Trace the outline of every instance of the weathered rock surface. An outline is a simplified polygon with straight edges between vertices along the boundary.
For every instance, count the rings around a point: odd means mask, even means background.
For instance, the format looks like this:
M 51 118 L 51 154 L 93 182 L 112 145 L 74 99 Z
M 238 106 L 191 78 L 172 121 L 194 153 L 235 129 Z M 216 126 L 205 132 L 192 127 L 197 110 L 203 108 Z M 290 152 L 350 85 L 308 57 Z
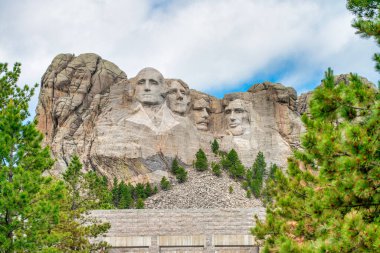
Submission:
M 302 127 L 297 106 L 297 95 L 294 89 L 278 84 L 266 82 L 254 85 L 246 92 L 228 94 L 221 99 L 190 89 L 181 79 L 165 79 L 157 70 L 150 68 L 143 69 L 136 77 L 130 78 L 114 64 L 94 54 L 84 54 L 77 56 L 69 54 L 59 54 L 53 61 L 43 76 L 37 110 L 38 129 L 45 134 L 45 144 L 51 146 L 56 161 L 54 173 L 58 174 L 64 171 L 72 155 L 78 154 L 86 170 L 95 170 L 111 179 L 115 177 L 124 180 L 135 181 L 159 181 L 167 172 L 172 159 L 176 157 L 186 165 L 191 165 L 198 149 L 202 148 L 206 153 L 211 154 L 210 142 L 214 139 L 218 140 L 222 150 L 227 151 L 233 148 L 237 150 L 242 161 L 247 166 L 251 166 L 258 152 L 262 150 L 268 163 L 284 165 L 293 147 L 297 147 Z

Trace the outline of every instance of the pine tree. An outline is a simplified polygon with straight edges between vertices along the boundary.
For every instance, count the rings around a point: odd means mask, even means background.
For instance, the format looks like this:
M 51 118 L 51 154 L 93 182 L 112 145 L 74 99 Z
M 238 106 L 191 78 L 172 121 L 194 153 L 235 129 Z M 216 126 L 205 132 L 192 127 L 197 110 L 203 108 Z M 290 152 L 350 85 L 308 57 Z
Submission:
M 20 64 L 16 63 L 11 71 L 8 71 L 8 65 L 0 63 L 0 192 L 0 246 L 2 252 L 30 252 L 54 250 L 54 245 L 60 241 L 60 236 L 54 233 L 48 233 L 59 224 L 60 201 L 64 198 L 64 186 L 62 182 L 56 181 L 47 176 L 42 175 L 53 166 L 53 161 L 50 156 L 49 149 L 41 147 L 42 136 L 36 129 L 36 122 L 27 122 L 28 113 L 28 103 L 35 90 L 27 86 L 21 88 L 17 86 L 17 81 L 21 72 Z
M 212 152 L 216 155 L 218 154 L 219 149 L 219 145 L 217 140 L 215 138 L 211 145 Z
M 126 185 L 124 181 L 121 181 L 118 187 L 119 202 L 117 207 L 120 209 L 127 209 L 132 208 L 134 200 L 133 199 L 133 187 L 130 186 L 132 185 Z
M 147 197 L 144 184 L 140 183 L 138 183 L 134 188 L 134 199 L 137 200 L 139 198 L 144 199 L 148 198 Z
M 110 227 L 110 223 L 103 223 L 100 221 L 92 219 L 87 214 L 88 211 L 103 207 L 112 207 L 111 196 L 105 189 L 107 182 L 104 178 L 99 177 L 93 172 L 83 173 L 82 166 L 78 156 L 73 156 L 69 165 L 65 172 L 62 174 L 67 191 L 67 195 L 62 204 L 62 211 L 59 217 L 61 221 L 59 225 L 53 232 L 63 236 L 61 242 L 56 244 L 56 248 L 64 252 L 91 251 L 91 252 L 102 251 L 107 247 L 107 243 L 103 242 L 96 243 L 89 240 L 90 237 L 96 237 L 106 233 Z M 81 225 L 86 223 L 86 226 Z
M 223 158 L 221 162 L 224 169 L 228 170 L 230 176 L 236 179 L 243 179 L 245 176 L 246 172 L 245 168 L 241 162 L 236 151 L 233 149 L 231 149 L 229 153 L 224 157 Z
M 162 178 L 160 182 L 161 189 L 165 191 L 170 189 L 171 186 L 170 183 L 165 176 L 163 177 Z
M 272 202 L 273 201 L 272 197 L 270 193 L 273 187 L 274 187 L 276 174 L 280 169 L 276 164 L 271 164 L 269 171 L 268 178 L 267 176 L 265 187 L 262 192 L 262 199 L 265 205 Z
M 112 209 L 116 207 L 113 205 L 112 196 L 112 192 L 109 190 L 108 185 L 108 180 L 106 176 L 101 176 L 97 175 L 97 173 L 93 171 L 90 171 L 84 174 L 84 180 L 86 185 L 85 188 L 89 189 L 87 193 L 89 196 L 89 198 L 94 200 L 94 205 L 93 209 Z
M 260 197 L 262 189 L 264 177 L 265 172 L 266 164 L 264 156 L 262 152 L 259 152 L 252 167 L 252 179 L 250 183 L 252 193 L 253 193 L 256 198 Z
M 380 96 L 379 91 L 370 85 L 365 83 L 356 75 L 351 75 L 349 82 L 335 84 L 333 73 L 329 68 L 326 74 L 323 84 L 314 91 L 310 105 L 310 117 L 304 115 L 302 119 L 307 129 L 306 133 L 302 138 L 302 144 L 303 150 L 295 152 L 293 157 L 289 159 L 288 175 L 283 174 L 279 169 L 275 173 L 274 179 L 271 185 L 270 196 L 274 198 L 274 202 L 267 204 L 267 216 L 264 222 L 257 221 L 257 225 L 253 230 L 254 235 L 261 239 L 265 238 L 265 252 L 377 252 L 380 246 L 380 183 L 379 179 L 380 171 L 379 163 L 380 159 Z
M 144 200 L 142 198 L 138 198 L 136 204 L 136 209 L 144 209 L 145 205 Z
M 149 197 L 153 195 L 153 191 L 150 183 L 148 183 L 150 182 L 146 183 L 145 188 L 145 194 L 148 198 Z
M 108 209 L 113 208 L 111 192 L 108 189 L 107 178 L 98 176 L 94 171 L 92 171 L 85 173 L 82 170 L 82 164 L 80 161 L 78 156 L 74 155 L 71 160 L 70 164 L 66 170 L 62 175 L 65 184 L 68 190 L 68 198 L 71 202 L 70 210 L 75 210 L 81 208 L 88 209 Z
M 115 177 L 114 176 L 113 183 L 111 192 L 112 196 L 112 202 L 115 207 L 118 207 L 119 206 L 120 198 L 119 184 L 117 178 Z
M 365 38 L 374 38 L 378 45 L 380 46 L 380 23 L 379 16 L 380 18 L 379 9 L 379 0 L 347 0 L 347 7 L 356 17 L 351 25 L 358 30 L 355 32 Z M 377 53 L 373 56 L 376 63 L 376 68 L 380 73 L 380 54 Z
M 211 164 L 212 172 L 215 176 L 219 177 L 221 176 L 221 172 L 220 165 L 219 163 L 212 162 Z
M 208 169 L 208 161 L 206 155 L 202 149 L 201 150 L 200 148 L 196 154 L 195 168 L 199 171 L 204 171 Z
M 235 164 L 239 164 L 241 163 L 238 156 L 237 152 L 233 149 L 232 148 L 222 160 L 222 164 L 223 168 L 227 170 L 228 172 L 231 168 L 231 167 L 235 165 Z
M 176 158 L 172 161 L 171 172 L 173 175 L 177 175 L 177 172 L 179 168 L 178 160 Z
M 182 167 L 180 166 L 177 171 L 176 177 L 179 183 L 182 183 L 188 180 L 187 179 L 188 174 L 186 170 Z

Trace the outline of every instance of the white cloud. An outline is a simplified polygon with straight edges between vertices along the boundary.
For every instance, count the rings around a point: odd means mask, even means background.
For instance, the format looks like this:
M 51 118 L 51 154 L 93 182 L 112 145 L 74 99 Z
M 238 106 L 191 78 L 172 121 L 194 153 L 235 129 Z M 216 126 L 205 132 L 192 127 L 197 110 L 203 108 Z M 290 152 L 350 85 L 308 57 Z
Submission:
M 377 79 L 370 56 L 376 51 L 375 43 L 358 38 L 350 26 L 352 17 L 345 8 L 345 1 L 309 0 L 195 0 L 191 1 L 107 0 L 53 0 L 49 1 L 37 0 L 13 1 L 9 0 L 0 2 L 0 60 L 11 63 L 18 61 L 23 63 L 21 83 L 33 83 L 38 82 L 54 56 L 60 53 L 72 53 L 79 54 L 89 52 L 97 53 L 103 58 L 113 62 L 126 72 L 128 76 L 133 76 L 145 66 L 151 66 L 161 70 L 164 76 L 181 78 L 193 88 L 209 92 L 213 90 L 227 89 L 253 80 L 262 73 L 281 73 L 281 77 L 273 74 L 272 81 L 281 81 L 287 85 L 294 85 L 299 91 L 307 90 L 316 85 L 315 80 L 321 80 L 323 71 L 329 66 L 333 67 L 337 73 L 356 72 L 367 76 L 372 82 Z M 286 66 L 286 62 L 291 62 L 292 66 Z

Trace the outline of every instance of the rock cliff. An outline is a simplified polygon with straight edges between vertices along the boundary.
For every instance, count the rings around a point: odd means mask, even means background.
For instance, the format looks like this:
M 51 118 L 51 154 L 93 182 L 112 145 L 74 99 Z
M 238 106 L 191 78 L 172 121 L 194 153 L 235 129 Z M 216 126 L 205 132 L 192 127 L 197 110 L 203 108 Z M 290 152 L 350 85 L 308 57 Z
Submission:
M 292 88 L 279 84 L 266 82 L 253 85 L 247 92 L 231 93 L 220 99 L 192 89 L 182 79 L 164 78 L 160 72 L 152 68 L 145 68 L 134 77 L 130 78 L 114 64 L 94 54 L 84 54 L 77 56 L 69 54 L 61 54 L 55 57 L 42 78 L 39 102 L 36 110 L 39 130 L 45 135 L 45 145 L 50 145 L 56 161 L 54 171 L 57 175 L 66 168 L 72 155 L 78 154 L 86 170 L 94 170 L 110 178 L 116 177 L 123 180 L 138 182 L 160 180 L 167 172 L 173 158 L 178 158 L 184 165 L 191 165 L 199 148 L 211 153 L 210 143 L 217 138 L 222 150 L 236 149 L 243 163 L 247 166 L 251 166 L 258 152 L 262 150 L 268 163 L 276 163 L 281 166 L 285 164 L 292 148 L 299 146 L 299 138 L 302 128 L 299 111 L 305 112 L 305 108 L 299 106 L 296 91 Z

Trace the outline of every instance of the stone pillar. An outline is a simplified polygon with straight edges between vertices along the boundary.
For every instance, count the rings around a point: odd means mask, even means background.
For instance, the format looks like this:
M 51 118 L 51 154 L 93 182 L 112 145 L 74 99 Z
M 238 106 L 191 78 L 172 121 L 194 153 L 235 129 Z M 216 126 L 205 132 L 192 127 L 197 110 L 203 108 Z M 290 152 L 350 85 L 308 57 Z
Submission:
M 151 236 L 151 244 L 149 248 L 149 253 L 159 253 L 158 238 L 158 237 L 156 234 L 155 236 Z
M 207 235 L 205 236 L 205 240 L 204 251 L 207 253 L 214 253 L 215 251 L 215 249 L 213 241 L 213 236 L 211 235 Z

